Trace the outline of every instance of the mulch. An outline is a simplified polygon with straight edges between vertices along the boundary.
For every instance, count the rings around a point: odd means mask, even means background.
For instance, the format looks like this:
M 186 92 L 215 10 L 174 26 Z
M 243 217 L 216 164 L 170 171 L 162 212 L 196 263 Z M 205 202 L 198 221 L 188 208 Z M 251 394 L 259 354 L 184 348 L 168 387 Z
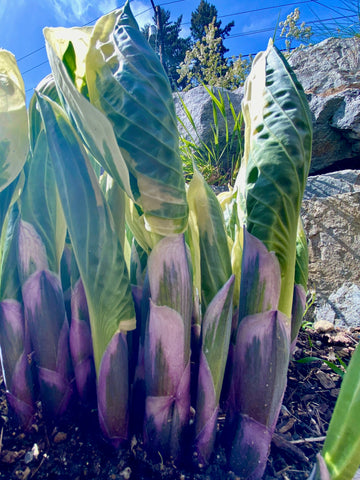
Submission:
M 3 382 L 0 375 L 0 480 L 19 480 L 88 480 L 92 479 L 107 480 L 236 480 L 236 475 L 228 469 L 224 452 L 221 447 L 217 447 L 211 465 L 201 467 L 194 462 L 186 466 L 177 466 L 158 457 L 150 458 L 139 439 L 133 438 L 128 450 L 114 451 L 101 437 L 97 426 L 96 411 L 86 415 L 80 408 L 73 416 L 60 419 L 56 425 L 45 424 L 41 414 L 41 407 L 31 430 L 25 433 L 19 430 L 7 407 Z M 272 443 L 264 480 L 302 480 L 308 477 L 314 463 L 316 454 L 321 450 L 343 378 L 323 361 L 330 362 L 342 370 L 348 363 L 360 337 L 360 328 L 349 330 L 334 329 L 325 324 L 316 328 L 305 328 L 300 331 L 296 349 L 289 366 L 288 383 L 276 430 Z M 318 360 L 299 364 L 298 360 L 315 356 Z M 218 429 L 222 428 L 223 420 L 220 415 Z

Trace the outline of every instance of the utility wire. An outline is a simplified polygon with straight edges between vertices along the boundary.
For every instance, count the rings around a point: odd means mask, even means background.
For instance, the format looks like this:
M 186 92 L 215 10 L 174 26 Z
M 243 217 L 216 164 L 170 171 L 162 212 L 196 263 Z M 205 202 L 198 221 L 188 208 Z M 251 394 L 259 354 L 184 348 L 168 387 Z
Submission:
M 306 4 L 311 3 L 316 1 L 314 0 L 304 0 L 306 1 L 301 1 L 284 4 L 266 7 L 257 8 L 255 9 L 238 12 L 222 15 L 218 15 L 218 19 L 223 18 L 236 16 L 245 14 L 261 12 L 262 11 L 273 9 L 277 9 L 283 7 L 297 5 L 302 4 Z M 185 22 L 180 25 L 187 25 L 191 23 L 191 21 L 187 22 Z
M 251 31 L 234 34 L 228 36 L 227 39 L 236 38 L 243 36 L 247 36 L 255 34 L 263 33 L 267 32 L 272 31 L 274 30 L 274 26 L 270 27 L 267 27 L 263 29 L 257 30 L 253 30 Z M 356 17 L 356 15 L 349 15 L 347 16 L 343 16 L 324 19 L 320 19 L 311 21 L 306 21 L 306 25 L 320 23 L 334 21 L 336 20 L 349 18 Z
M 218 18 L 225 18 L 231 16 L 235 16 L 244 14 L 255 13 L 271 9 L 276 9 L 289 6 L 303 4 L 314 3 L 335 11 L 336 13 L 340 13 L 332 8 L 327 6 L 316 0 L 306 0 L 304 1 L 287 3 L 269 7 L 265 7 L 244 11 L 238 12 L 231 14 L 219 15 Z M 227 39 L 235 38 L 269 32 L 274 30 L 273 25 L 272 27 L 229 35 Z M 347 16 L 343 15 L 335 18 L 320 19 L 311 21 L 306 21 L 307 24 L 319 23 L 356 17 L 356 15 L 349 15 Z M 24 55 L 16 60 L 19 62 L 44 49 L 47 47 L 43 46 Z M 21 73 L 24 75 L 35 69 L 48 63 L 46 60 Z M 186 0 L 172 0 L 172 1 L 159 4 L 159 6 L 163 6 L 182 2 Z M 153 9 L 150 7 L 136 14 L 135 18 Z M 86 26 L 97 21 L 102 16 L 100 16 L 81 26 Z M 180 25 L 186 25 L 192 22 L 185 22 Z M 26 90 L 26 92 L 34 89 L 32 88 Z M 112 9 L 109 13 L 116 9 Z M 250 55 L 242 55 L 244 56 L 251 56 Z

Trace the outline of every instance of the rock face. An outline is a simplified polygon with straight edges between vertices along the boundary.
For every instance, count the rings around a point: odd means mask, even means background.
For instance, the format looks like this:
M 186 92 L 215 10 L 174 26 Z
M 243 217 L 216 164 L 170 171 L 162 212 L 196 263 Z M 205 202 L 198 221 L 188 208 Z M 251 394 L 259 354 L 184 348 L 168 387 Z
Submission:
M 178 126 L 180 135 L 199 146 L 203 142 L 210 147 L 214 141 L 213 126 L 214 128 L 213 107 L 213 103 L 209 94 L 204 87 L 200 86 L 180 94 L 174 94 L 173 98 L 175 103 L 176 113 L 179 119 Z M 213 91 L 218 97 L 220 94 L 224 101 L 226 110 L 226 116 L 230 133 L 233 131 L 234 123 L 234 119 L 229 107 L 228 98 L 237 113 L 241 111 L 241 103 L 243 96 L 242 89 L 239 89 L 234 92 L 221 88 L 214 88 Z M 223 118 L 218 110 L 219 146 L 221 151 L 226 144 L 225 123 Z M 180 95 L 194 122 L 196 129 L 194 129 L 186 114 L 185 110 L 179 97 Z M 230 153 L 236 154 L 235 151 Z
M 360 171 L 347 170 L 324 175 L 309 177 L 304 197 L 302 212 L 305 230 L 307 234 L 309 250 L 309 288 L 315 290 L 316 296 L 316 320 L 327 320 L 332 322 L 336 325 L 349 326 L 360 324 Z
M 289 62 L 303 87 L 307 95 L 313 118 L 314 135 L 311 173 L 317 172 L 344 161 L 348 164 L 352 161 L 354 168 L 360 166 L 360 37 L 344 39 L 331 38 L 303 50 L 296 51 L 291 55 Z
M 295 72 L 307 95 L 313 119 L 314 136 L 313 141 L 313 152 L 311 170 L 312 174 L 333 170 L 341 170 L 345 168 L 360 168 L 360 37 L 344 39 L 330 38 L 320 43 L 302 50 L 296 51 L 290 57 L 289 62 Z M 202 87 L 198 87 L 180 94 L 192 116 L 199 136 L 206 144 L 210 145 L 213 138 L 213 118 L 212 103 L 206 90 Z M 199 145 L 199 141 L 183 110 L 178 95 L 174 94 L 177 115 L 185 125 L 186 129 L 179 123 L 180 134 L 191 141 L 191 134 Z M 225 100 L 228 94 L 236 112 L 240 112 L 243 89 L 241 88 L 233 92 L 220 89 Z M 224 124 L 219 114 L 220 136 L 224 139 Z M 233 125 L 231 112 L 227 107 L 227 117 L 230 121 L 230 130 Z

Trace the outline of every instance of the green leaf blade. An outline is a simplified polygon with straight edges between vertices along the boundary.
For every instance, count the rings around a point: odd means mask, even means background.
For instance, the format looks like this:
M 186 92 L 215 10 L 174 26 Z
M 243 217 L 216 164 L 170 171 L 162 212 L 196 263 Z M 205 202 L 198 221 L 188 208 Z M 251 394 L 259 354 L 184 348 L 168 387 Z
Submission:
M 51 155 L 54 165 L 59 193 L 73 248 L 87 297 L 91 323 L 96 371 L 99 373 L 100 360 L 109 342 L 118 329 L 127 330 L 135 328 L 135 315 L 128 275 L 122 249 L 109 211 L 85 151 L 76 133 L 70 124 L 63 110 L 53 102 L 39 95 L 39 102 L 44 120 Z
M 237 181 L 239 189 L 239 211 L 243 210 L 245 224 L 249 232 L 264 242 L 269 251 L 274 251 L 279 259 L 282 275 L 282 282 L 279 309 L 290 317 L 291 311 L 295 263 L 295 250 L 297 227 L 301 204 L 311 160 L 312 128 L 311 118 L 305 95 L 295 76 L 280 52 L 270 44 L 266 52 L 259 54 L 255 60 L 251 73 L 247 81 L 243 109 L 246 126 L 245 135 L 245 155 Z
M 29 146 L 28 133 L 28 123 L 25 99 L 25 90 L 23 81 L 14 56 L 10 52 L 0 49 L 0 191 L 4 190 L 18 175 L 22 169 L 25 162 Z

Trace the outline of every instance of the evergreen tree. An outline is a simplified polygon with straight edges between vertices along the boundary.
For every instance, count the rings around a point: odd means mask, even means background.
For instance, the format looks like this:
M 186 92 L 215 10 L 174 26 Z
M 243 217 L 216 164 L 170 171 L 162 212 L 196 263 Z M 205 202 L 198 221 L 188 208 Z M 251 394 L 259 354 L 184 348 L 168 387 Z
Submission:
M 184 38 L 180 36 L 181 29 L 182 15 L 174 22 L 170 21 L 170 12 L 158 6 L 159 18 L 154 15 L 153 19 L 156 29 L 150 24 L 145 25 L 142 31 L 160 57 L 165 70 L 169 78 L 173 89 L 181 88 L 181 82 L 178 84 L 179 75 L 176 70 L 184 59 L 187 51 L 191 48 L 191 41 L 190 37 Z
M 228 50 L 223 44 L 223 40 L 229 35 L 231 30 L 234 25 L 234 20 L 221 29 L 221 20 L 217 20 L 218 12 L 216 7 L 205 0 L 201 0 L 199 5 L 195 11 L 191 14 L 191 25 L 190 29 L 193 40 L 201 42 L 206 35 L 205 27 L 207 27 L 214 21 L 214 26 L 216 30 L 216 38 L 220 38 L 219 48 L 222 59 Z
M 212 86 L 223 87 L 229 89 L 234 89 L 243 84 L 251 66 L 251 57 L 249 60 L 243 59 L 241 55 L 227 59 L 222 56 L 220 48 L 223 40 L 217 34 L 217 28 L 215 25 L 215 18 L 206 28 L 204 37 L 193 45 L 192 49 L 187 51 L 184 61 L 180 65 L 178 70 L 179 76 L 179 81 L 186 85 L 184 90 L 203 84 Z

